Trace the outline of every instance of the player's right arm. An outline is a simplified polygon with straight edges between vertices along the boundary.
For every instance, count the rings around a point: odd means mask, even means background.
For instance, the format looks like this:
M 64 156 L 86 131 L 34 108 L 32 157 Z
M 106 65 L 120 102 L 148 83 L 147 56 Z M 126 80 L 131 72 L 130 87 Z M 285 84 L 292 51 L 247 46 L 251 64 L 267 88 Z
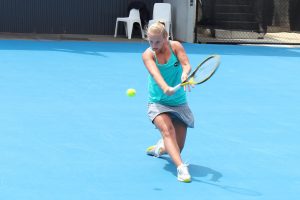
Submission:
M 174 93 L 171 88 L 165 81 L 160 72 L 156 64 L 154 59 L 155 59 L 153 54 L 148 48 L 142 55 L 142 57 L 144 64 L 146 67 L 149 73 L 160 87 L 163 91 L 164 93 L 168 95 L 172 95 Z

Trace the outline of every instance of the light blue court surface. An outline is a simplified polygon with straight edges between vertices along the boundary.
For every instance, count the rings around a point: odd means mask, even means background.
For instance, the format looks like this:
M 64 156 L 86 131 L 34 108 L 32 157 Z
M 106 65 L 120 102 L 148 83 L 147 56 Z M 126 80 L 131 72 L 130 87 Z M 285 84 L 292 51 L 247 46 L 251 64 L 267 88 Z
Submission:
M 184 44 L 192 65 L 196 66 L 202 59 L 211 54 L 221 54 L 222 60 L 220 68 L 212 79 L 188 93 L 188 100 L 196 120 L 195 128 L 189 130 L 185 149 L 182 154 L 184 160 L 190 163 L 190 171 L 193 177 L 193 183 L 187 184 L 178 182 L 176 178 L 176 170 L 168 157 L 157 159 L 145 155 L 145 149 L 159 140 L 159 134 L 147 117 L 147 72 L 141 60 L 141 53 L 148 47 L 146 42 L 132 43 L 84 42 L 58 41 L 0 40 L 0 200 L 142 200 L 165 199 L 179 200 L 186 199 L 217 200 L 295 200 L 300 198 L 300 63 L 300 48 L 189 44 Z M 126 97 L 125 92 L 129 88 L 136 88 L 137 96 L 133 98 Z

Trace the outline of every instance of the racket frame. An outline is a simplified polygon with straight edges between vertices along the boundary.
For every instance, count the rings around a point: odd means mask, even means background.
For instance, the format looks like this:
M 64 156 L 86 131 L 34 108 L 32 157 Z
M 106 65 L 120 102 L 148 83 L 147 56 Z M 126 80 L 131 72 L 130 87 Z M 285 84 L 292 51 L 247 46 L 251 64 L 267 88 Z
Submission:
M 217 60 L 216 66 L 215 69 L 208 77 L 201 81 L 196 83 L 193 83 L 193 85 L 197 85 L 205 82 L 216 72 L 219 66 L 220 62 L 220 56 L 218 55 L 212 55 L 208 57 L 200 63 L 197 67 L 189 76 L 186 80 L 174 87 L 174 91 L 176 91 L 181 88 L 179 87 L 185 86 L 190 84 L 192 83 L 188 81 L 193 77 L 194 77 L 197 72 L 201 67 L 204 63 L 213 58 L 216 58 Z

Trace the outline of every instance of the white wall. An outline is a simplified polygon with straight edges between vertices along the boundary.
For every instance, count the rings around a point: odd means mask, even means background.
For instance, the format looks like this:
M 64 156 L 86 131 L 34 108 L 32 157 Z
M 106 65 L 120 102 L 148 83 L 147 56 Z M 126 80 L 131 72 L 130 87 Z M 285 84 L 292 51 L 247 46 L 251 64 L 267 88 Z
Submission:
M 164 0 L 164 3 L 170 3 L 172 8 L 172 19 L 173 29 L 174 39 L 177 40 L 188 42 L 193 42 L 194 40 L 194 32 L 196 13 L 196 0 L 192 0 L 193 2 L 193 6 L 190 6 L 190 0 Z

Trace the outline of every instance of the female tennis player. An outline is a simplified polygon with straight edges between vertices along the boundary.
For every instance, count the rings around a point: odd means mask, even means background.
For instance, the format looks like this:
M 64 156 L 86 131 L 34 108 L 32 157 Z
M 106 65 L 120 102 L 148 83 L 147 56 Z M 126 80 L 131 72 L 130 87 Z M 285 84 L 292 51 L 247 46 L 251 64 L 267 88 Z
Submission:
M 184 146 L 187 132 L 187 127 L 194 128 L 194 117 L 187 103 L 185 90 L 190 88 L 181 87 L 178 91 L 174 92 L 174 87 L 188 78 L 191 68 L 188 58 L 182 45 L 176 41 L 169 41 L 169 37 L 163 22 L 157 22 L 148 27 L 147 34 L 150 47 L 146 49 L 142 56 L 143 61 L 149 73 L 148 84 L 149 93 L 148 108 L 148 115 L 150 119 L 160 131 L 162 138 L 154 145 L 147 148 L 147 154 L 153 156 L 158 157 L 165 153 L 169 154 L 177 168 L 177 177 L 179 181 L 186 182 L 191 182 L 191 177 L 188 169 L 188 165 L 184 163 L 181 157 L 181 152 Z

